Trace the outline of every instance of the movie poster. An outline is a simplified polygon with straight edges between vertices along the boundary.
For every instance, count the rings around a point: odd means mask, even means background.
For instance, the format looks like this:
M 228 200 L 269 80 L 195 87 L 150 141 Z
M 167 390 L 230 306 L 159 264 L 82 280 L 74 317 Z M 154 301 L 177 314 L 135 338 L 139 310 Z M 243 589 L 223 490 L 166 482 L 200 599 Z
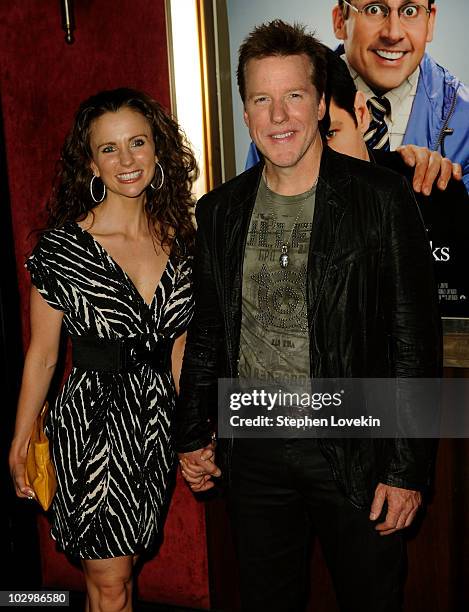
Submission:
M 417 42 L 412 33 L 408 36 L 393 34 L 396 38 L 392 49 L 401 50 L 408 55 L 419 44 L 423 44 L 422 48 L 439 66 L 438 71 L 446 70 L 445 76 L 429 97 L 435 99 L 445 94 L 444 108 L 445 118 L 441 117 L 441 137 L 429 137 L 429 149 L 433 148 L 456 161 L 467 160 L 463 164 L 463 172 L 468 173 L 469 123 L 469 93 L 460 93 L 464 83 L 469 83 L 469 66 L 460 50 L 467 38 L 465 26 L 469 21 L 469 3 L 465 0 L 452 0 L 451 3 L 436 2 L 432 40 Z M 427 232 L 435 265 L 441 314 L 443 318 L 469 319 L 469 198 L 466 193 L 469 188 L 469 176 L 465 178 L 466 190 L 448 188 L 447 193 L 437 194 L 427 199 L 417 198 Z M 336 0 L 305 2 L 301 0 L 292 0 L 287 3 L 268 0 L 259 0 L 254 3 L 249 0 L 227 0 L 227 6 L 230 34 L 230 50 L 232 69 L 232 89 L 237 173 L 244 170 L 250 140 L 248 132 L 243 122 L 243 110 L 237 89 L 235 70 L 239 45 L 254 25 L 277 18 L 292 22 L 296 21 L 311 27 L 322 42 L 335 50 L 342 41 L 335 35 L 331 13 L 337 4 Z M 460 102 L 456 102 L 458 87 L 461 98 L 466 98 L 467 111 L 465 120 L 457 117 Z M 380 39 L 369 31 L 366 35 L 370 47 L 379 49 Z M 450 93 L 451 88 L 456 82 L 456 92 Z M 417 96 L 415 106 L 421 103 L 421 98 Z M 398 58 L 398 52 L 396 56 L 398 62 L 407 60 Z M 436 73 L 435 78 L 434 84 L 440 78 Z M 451 31 L 451 42 L 447 41 Z M 432 118 L 427 124 L 436 122 Z M 357 45 L 365 42 L 357 40 Z

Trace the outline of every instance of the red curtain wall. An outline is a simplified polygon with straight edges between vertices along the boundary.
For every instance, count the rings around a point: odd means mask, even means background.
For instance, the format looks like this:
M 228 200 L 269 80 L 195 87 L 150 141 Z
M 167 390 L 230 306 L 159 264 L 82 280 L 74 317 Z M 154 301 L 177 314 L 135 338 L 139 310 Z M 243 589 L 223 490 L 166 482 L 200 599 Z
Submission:
M 65 43 L 61 24 L 60 1 L 26 0 L 15 2 L 0 0 L 0 101 L 3 113 L 9 187 L 19 284 L 22 304 L 23 336 L 26 344 L 29 335 L 28 310 L 29 278 L 23 266 L 25 258 L 34 244 L 34 238 L 28 238 L 31 230 L 42 227 L 44 220 L 44 207 L 49 193 L 60 148 L 79 103 L 88 96 L 102 89 L 127 86 L 143 89 L 169 108 L 169 81 L 164 0 L 81 0 L 75 3 L 75 43 L 70 46 Z M 206 607 L 209 601 L 205 536 L 205 519 L 202 507 L 196 503 L 188 490 L 179 483 L 166 526 L 160 566 L 157 559 L 146 570 L 142 596 L 183 605 Z M 58 555 L 46 540 L 45 530 L 41 529 L 44 573 L 52 582 L 58 574 L 65 580 L 73 573 L 71 566 L 64 572 L 65 558 Z
M 0 93 L 3 112 L 9 183 L 20 289 L 23 305 L 26 301 L 29 281 L 23 267 L 24 259 L 32 245 L 28 238 L 29 231 L 42 225 L 44 204 L 48 196 L 60 148 L 79 103 L 88 96 L 102 89 L 126 85 L 146 90 L 168 108 L 169 104 L 169 85 L 164 7 L 164 0 L 82 0 L 75 2 L 76 40 L 72 46 L 66 45 L 61 27 L 60 2 L 56 1 L 23 0 L 16 2 L 1 1 L 0 9 Z M 24 320 L 27 309 L 23 306 Z

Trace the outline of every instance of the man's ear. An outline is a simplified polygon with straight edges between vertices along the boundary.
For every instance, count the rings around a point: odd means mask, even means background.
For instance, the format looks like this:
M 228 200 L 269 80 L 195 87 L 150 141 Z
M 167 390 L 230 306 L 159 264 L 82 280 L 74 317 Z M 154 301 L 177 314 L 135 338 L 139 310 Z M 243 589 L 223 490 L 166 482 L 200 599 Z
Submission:
M 371 119 L 369 111 L 366 102 L 366 98 L 365 94 L 361 91 L 357 91 L 355 98 L 354 107 L 355 114 L 360 132 L 364 135 L 369 127 Z
M 334 33 L 337 39 L 342 40 L 346 40 L 347 36 L 346 27 L 346 23 L 344 17 L 342 8 L 337 5 L 332 8 L 332 15 L 333 27 Z
M 245 109 L 243 115 L 243 116 L 245 124 L 247 127 L 249 130 L 249 126 L 250 127 L 248 114 Z
M 426 42 L 428 43 L 432 41 L 433 40 L 433 36 L 436 16 L 437 11 L 437 7 L 433 6 L 430 7 L 431 12 L 429 16 L 427 27 L 427 33 Z
M 325 94 L 323 94 L 319 102 L 318 109 L 318 121 L 320 121 L 325 118 L 326 110 Z

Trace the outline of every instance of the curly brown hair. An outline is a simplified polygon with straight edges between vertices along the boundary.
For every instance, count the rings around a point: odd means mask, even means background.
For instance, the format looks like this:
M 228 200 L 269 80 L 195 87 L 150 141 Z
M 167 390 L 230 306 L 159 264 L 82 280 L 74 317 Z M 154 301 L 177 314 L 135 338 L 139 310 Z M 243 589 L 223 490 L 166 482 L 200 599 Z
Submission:
M 146 208 L 149 222 L 162 246 L 170 248 L 175 256 L 179 257 L 193 246 L 195 232 L 192 215 L 195 202 L 191 190 L 193 181 L 198 174 L 196 161 L 185 136 L 177 124 L 158 102 L 145 93 L 127 88 L 102 91 L 82 102 L 76 114 L 73 125 L 63 145 L 54 188 L 48 204 L 48 228 L 62 227 L 67 221 L 82 221 L 96 205 L 90 194 L 90 182 L 93 176 L 90 166 L 92 155 L 90 144 L 90 134 L 93 121 L 107 112 L 116 112 L 123 108 L 128 108 L 141 114 L 147 119 L 151 127 L 157 157 L 164 170 L 165 179 L 160 189 L 156 190 L 149 185 L 146 190 Z

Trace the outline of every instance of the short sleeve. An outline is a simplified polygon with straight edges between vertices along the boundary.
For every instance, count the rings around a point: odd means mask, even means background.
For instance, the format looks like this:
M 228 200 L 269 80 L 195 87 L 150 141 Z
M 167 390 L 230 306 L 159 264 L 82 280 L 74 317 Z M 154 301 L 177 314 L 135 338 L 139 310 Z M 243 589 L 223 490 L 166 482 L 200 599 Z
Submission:
M 30 274 L 32 283 L 37 289 L 41 295 L 51 307 L 57 310 L 64 311 L 68 310 L 64 307 L 63 292 L 57 282 L 56 274 L 54 272 L 53 253 L 50 248 L 46 239 L 41 238 L 30 256 L 26 261 L 25 266 Z

